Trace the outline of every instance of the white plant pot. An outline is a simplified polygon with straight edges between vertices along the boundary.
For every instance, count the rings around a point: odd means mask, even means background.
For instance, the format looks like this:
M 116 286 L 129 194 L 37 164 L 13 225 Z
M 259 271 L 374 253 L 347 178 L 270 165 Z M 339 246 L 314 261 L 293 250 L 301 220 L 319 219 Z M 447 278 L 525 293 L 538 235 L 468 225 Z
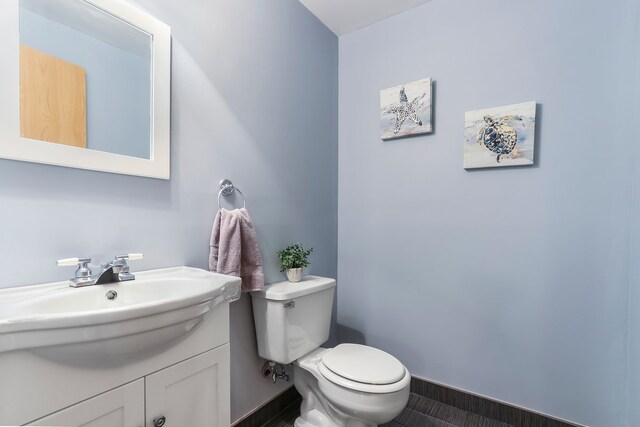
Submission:
M 294 268 L 290 269 L 287 269 L 286 272 L 287 277 L 289 281 L 294 283 L 299 282 L 301 281 L 302 275 L 302 268 Z

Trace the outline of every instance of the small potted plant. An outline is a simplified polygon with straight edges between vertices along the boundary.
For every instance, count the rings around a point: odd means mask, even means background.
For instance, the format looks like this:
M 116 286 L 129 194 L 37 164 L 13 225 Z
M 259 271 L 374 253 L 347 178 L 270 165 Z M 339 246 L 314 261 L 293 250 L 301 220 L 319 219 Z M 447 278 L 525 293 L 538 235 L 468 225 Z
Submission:
M 290 282 L 300 282 L 302 275 L 302 268 L 308 267 L 309 263 L 308 257 L 313 252 L 313 248 L 308 249 L 304 249 L 300 243 L 295 243 L 282 250 L 277 251 L 277 255 L 279 259 L 281 271 L 286 271 L 287 277 Z

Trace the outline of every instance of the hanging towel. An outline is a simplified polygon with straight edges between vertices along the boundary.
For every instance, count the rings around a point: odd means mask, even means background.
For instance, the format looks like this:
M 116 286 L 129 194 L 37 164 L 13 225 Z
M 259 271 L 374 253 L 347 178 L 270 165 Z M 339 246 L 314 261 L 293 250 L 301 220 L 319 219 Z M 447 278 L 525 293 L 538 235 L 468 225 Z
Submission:
M 251 219 L 246 209 L 242 208 L 233 210 L 219 209 L 215 218 L 211 236 L 210 247 L 209 267 L 210 271 L 240 277 L 242 281 L 241 292 L 248 292 L 262 290 L 264 286 L 261 255 L 258 245 L 256 232 Z

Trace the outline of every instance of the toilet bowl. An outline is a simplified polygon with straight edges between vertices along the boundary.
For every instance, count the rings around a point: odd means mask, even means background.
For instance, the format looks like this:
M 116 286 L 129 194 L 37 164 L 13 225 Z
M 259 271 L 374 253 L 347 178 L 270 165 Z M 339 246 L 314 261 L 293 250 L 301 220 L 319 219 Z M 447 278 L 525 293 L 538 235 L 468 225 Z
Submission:
M 264 359 L 284 364 L 294 363 L 294 385 L 303 398 L 300 415 L 295 422 L 295 427 L 371 427 L 391 421 L 402 411 L 408 401 L 411 376 L 408 371 L 398 359 L 380 349 L 358 344 L 341 344 L 333 348 L 320 347 L 328 338 L 336 280 L 313 276 L 307 276 L 299 283 L 282 282 L 267 286 L 261 291 L 252 293 L 253 307 L 259 354 Z
M 410 375 L 407 369 L 396 359 L 380 350 L 370 347 L 353 344 L 342 344 L 333 349 L 320 348 L 302 357 L 294 362 L 294 385 L 303 398 L 300 417 L 295 422 L 295 427 L 323 427 L 344 426 L 355 427 L 374 426 L 391 421 L 403 410 L 409 398 Z M 343 370 L 339 374 L 331 370 L 323 360 L 329 363 L 329 357 L 325 358 L 322 356 L 335 356 L 338 351 L 342 358 L 344 350 L 348 350 L 350 359 L 359 359 L 360 363 L 349 367 L 347 361 L 343 361 Z M 385 355 L 394 360 L 393 365 L 378 365 L 375 371 L 367 372 L 361 368 L 373 356 Z M 382 377 L 388 376 L 389 372 L 397 373 L 400 368 L 400 379 L 389 382 L 384 378 L 384 384 L 380 384 Z M 355 381 L 344 376 L 359 373 L 361 381 Z

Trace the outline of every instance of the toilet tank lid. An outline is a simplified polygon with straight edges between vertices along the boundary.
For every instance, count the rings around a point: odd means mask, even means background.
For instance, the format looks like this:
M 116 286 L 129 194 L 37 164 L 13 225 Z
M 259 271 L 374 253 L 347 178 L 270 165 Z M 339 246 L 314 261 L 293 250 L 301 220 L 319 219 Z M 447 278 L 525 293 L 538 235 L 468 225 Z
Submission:
M 335 279 L 309 275 L 302 278 L 300 282 L 294 283 L 287 281 L 280 282 L 265 286 L 263 290 L 250 293 L 252 297 L 256 297 L 271 300 L 281 301 L 293 299 L 299 297 L 335 287 L 336 283 Z

